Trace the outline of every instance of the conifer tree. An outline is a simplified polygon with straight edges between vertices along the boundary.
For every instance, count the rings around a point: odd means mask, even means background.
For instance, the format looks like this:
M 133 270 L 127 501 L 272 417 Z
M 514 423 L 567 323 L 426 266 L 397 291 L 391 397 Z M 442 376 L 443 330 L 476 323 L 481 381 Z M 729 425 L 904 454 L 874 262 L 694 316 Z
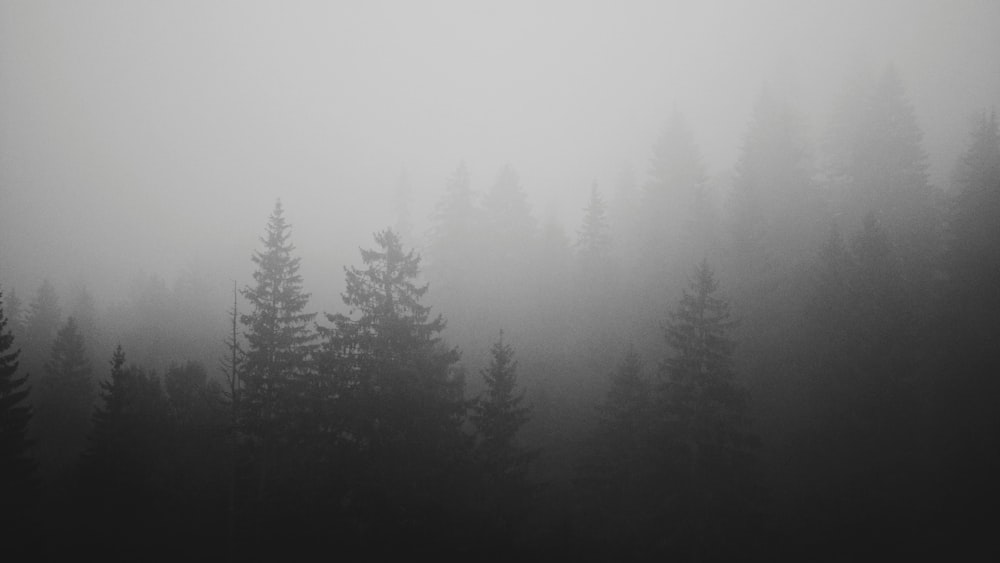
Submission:
M 39 287 L 35 297 L 29 305 L 25 320 L 23 344 L 25 350 L 22 359 L 22 365 L 27 372 L 42 374 L 44 370 L 44 365 L 52 348 L 53 343 L 62 321 L 62 314 L 57 293 L 49 281 L 45 279 Z
M 246 328 L 247 347 L 242 402 L 247 430 L 258 437 L 288 431 L 295 405 L 307 391 L 310 353 L 314 336 L 309 325 L 316 313 L 304 313 L 310 295 L 302 291 L 302 280 L 299 270 L 300 259 L 293 255 L 294 247 L 290 241 L 290 225 L 285 221 L 282 204 L 278 200 L 269 219 L 265 234 L 261 239 L 264 247 L 251 256 L 256 268 L 253 274 L 254 284 L 243 289 L 243 295 L 249 302 L 250 312 L 239 317 Z
M 509 547 L 515 539 L 517 528 L 529 507 L 532 488 L 527 480 L 528 464 L 537 454 L 518 445 L 516 439 L 519 431 L 529 419 L 531 408 L 523 405 L 525 390 L 517 391 L 517 364 L 512 347 L 503 341 L 503 331 L 492 346 L 490 365 L 481 372 L 486 385 L 486 394 L 477 400 L 472 408 L 471 420 L 476 429 L 479 439 L 477 451 L 485 476 L 484 509 L 491 523 L 489 533 L 496 546 Z
M 688 267 L 692 254 L 705 250 L 705 242 L 696 239 L 704 225 L 697 222 L 706 220 L 697 216 L 699 200 L 706 188 L 707 177 L 701 155 L 691 130 L 681 114 L 674 111 L 653 146 L 649 164 L 648 178 L 642 192 L 641 226 L 643 231 L 640 264 L 645 270 L 642 274 L 655 291 L 660 291 L 673 280 L 669 279 L 674 273 Z
M 85 351 L 85 344 L 74 320 L 71 316 L 58 333 L 52 347 L 51 356 L 45 367 L 46 374 L 39 382 L 38 397 L 36 403 L 35 432 L 44 462 L 50 462 L 45 471 L 65 469 L 84 450 L 90 425 L 94 394 L 91 365 Z
M 625 355 L 609 377 L 610 387 L 599 409 L 598 424 L 594 432 L 591 450 L 585 458 L 582 468 L 580 488 L 586 492 L 591 525 L 587 531 L 603 541 L 628 550 L 630 555 L 641 553 L 662 533 L 662 519 L 656 517 L 663 512 L 664 480 L 656 454 L 658 437 L 649 382 L 643 376 L 643 364 L 634 347 L 630 345 Z
M 471 418 L 481 439 L 479 448 L 494 479 L 501 481 L 509 478 L 522 479 L 528 457 L 516 444 L 516 437 L 520 429 L 530 418 L 530 408 L 522 405 L 525 391 L 517 392 L 517 363 L 514 359 L 514 352 L 510 344 L 503 341 L 503 331 L 491 348 L 491 360 L 488 368 L 483 369 L 481 374 L 486 384 L 486 394 L 475 403 Z
M 750 467 L 758 438 L 749 431 L 747 392 L 736 382 L 732 362 L 733 342 L 727 334 L 732 325 L 728 303 L 717 295 L 718 286 L 711 268 L 703 261 L 696 269 L 692 280 L 665 329 L 666 340 L 673 353 L 661 366 L 662 390 L 661 410 L 672 473 L 675 477 L 679 499 L 678 508 L 684 512 L 678 525 L 688 527 L 685 533 L 689 554 L 700 559 L 724 541 L 732 545 L 733 534 L 741 532 L 740 525 L 747 527 L 755 490 Z
M 954 181 L 957 189 L 953 209 L 951 227 L 953 238 L 950 250 L 951 273 L 954 277 L 953 289 L 964 319 L 976 319 L 977 329 L 984 335 L 991 332 L 990 327 L 995 326 L 1000 300 L 995 296 L 1000 268 L 1000 206 L 1000 126 L 995 112 L 979 116 L 972 133 L 969 145 L 955 168 Z
M 293 255 L 294 247 L 290 240 L 290 226 L 285 219 L 280 199 L 275 204 L 261 241 L 263 248 L 253 253 L 252 260 L 256 266 L 253 276 L 254 282 L 241 291 L 251 310 L 239 317 L 246 330 L 246 351 L 243 365 L 239 420 L 242 432 L 248 439 L 243 452 L 249 478 L 245 497 L 252 508 L 249 516 L 257 541 L 264 542 L 282 525 L 292 525 L 289 515 L 276 509 L 294 499 L 306 468 L 300 457 L 307 449 L 300 442 L 312 433 L 309 412 L 317 395 L 316 379 L 311 365 L 314 335 L 310 325 L 316 314 L 304 312 L 310 296 L 302 290 L 302 279 L 299 273 L 300 259 Z
M 5 533 L 26 532 L 30 529 L 31 517 L 30 511 L 34 497 L 35 487 L 34 476 L 35 464 L 30 454 L 31 441 L 27 438 L 28 426 L 33 414 L 27 399 L 31 389 L 27 384 L 29 375 L 18 376 L 20 350 L 14 348 L 14 336 L 8 328 L 2 291 L 0 291 L 0 507 L 0 527 Z
M 583 222 L 578 233 L 577 246 L 584 262 L 592 267 L 598 267 L 603 259 L 606 259 L 611 247 L 611 238 L 608 222 L 606 205 L 597 188 L 595 183 L 591 190 L 590 198 L 585 211 Z
M 138 367 L 126 365 L 126 357 L 121 345 L 117 345 L 109 362 L 110 370 L 108 378 L 99 383 L 99 403 L 92 416 L 93 427 L 84 459 L 84 475 L 93 487 L 119 488 L 126 496 L 139 493 L 143 482 L 149 478 L 156 452 L 153 447 L 166 425 L 166 406 L 159 380 Z M 127 502 L 128 498 L 118 498 L 116 502 Z
M 347 474 L 359 519 L 371 523 L 371 518 L 398 532 L 398 542 L 430 541 L 451 527 L 430 516 L 441 513 L 438 507 L 459 493 L 453 480 L 467 447 L 467 439 L 461 430 L 467 407 L 464 397 L 464 380 L 455 365 L 459 358 L 457 350 L 445 347 L 439 336 L 445 325 L 442 316 L 431 317 L 430 308 L 420 303 L 429 286 L 417 284 L 420 258 L 412 251 L 404 251 L 399 238 L 391 229 L 375 233 L 376 249 L 361 249 L 364 268 L 345 267 L 347 287 L 342 296 L 349 314 L 327 314 L 327 319 L 334 326 L 319 328 L 323 340 L 320 365 L 333 418 L 329 440 L 336 442 L 343 458 L 352 460 L 355 473 Z M 422 512 L 421 523 L 411 519 Z

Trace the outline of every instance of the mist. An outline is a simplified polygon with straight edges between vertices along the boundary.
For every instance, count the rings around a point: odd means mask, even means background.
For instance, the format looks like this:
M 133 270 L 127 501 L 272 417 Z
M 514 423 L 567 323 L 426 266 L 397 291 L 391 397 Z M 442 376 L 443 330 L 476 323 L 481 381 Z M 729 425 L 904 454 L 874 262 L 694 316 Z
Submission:
M 96 500 L 71 490 L 104 491 L 93 477 L 98 418 L 115 378 L 107 364 L 120 344 L 137 386 L 149 385 L 145 410 L 165 413 L 147 428 L 171 453 L 137 453 L 156 468 L 149 491 L 188 486 L 163 522 L 169 528 L 209 497 L 229 510 L 206 511 L 190 543 L 212 542 L 214 558 L 244 554 L 255 535 L 262 554 L 298 537 L 304 551 L 326 544 L 299 519 L 271 535 L 261 532 L 321 493 L 337 499 L 309 513 L 359 550 L 379 544 L 379 525 L 400 552 L 448 543 L 466 557 L 480 539 L 516 555 L 596 553 L 630 559 L 669 556 L 727 560 L 743 550 L 752 558 L 852 557 L 876 545 L 892 555 L 920 551 L 914 536 L 933 528 L 971 554 L 971 526 L 940 524 L 983 489 L 966 467 L 997 468 L 995 456 L 954 437 L 974 435 L 995 446 L 994 385 L 975 376 L 997 367 L 993 292 L 998 157 L 990 144 L 1000 92 L 1000 4 L 980 1 L 772 1 L 757 2 L 116 2 L 0 1 L 0 288 L 13 350 L 21 349 L 17 378 L 28 374 L 35 420 L 27 428 L 40 492 L 19 521 L 44 534 L 47 514 Z M 261 256 L 280 247 L 271 234 L 284 233 L 296 263 L 293 341 L 309 341 L 308 366 L 281 367 L 334 385 L 310 392 L 327 414 L 364 383 L 335 387 L 395 355 L 364 339 L 366 250 L 400 258 L 401 294 L 421 301 L 406 317 L 429 334 L 419 365 L 462 388 L 454 393 L 479 406 L 505 376 L 526 409 L 515 444 L 538 458 L 518 469 L 536 490 L 517 508 L 502 504 L 480 480 L 483 412 L 468 406 L 457 427 L 477 446 L 458 482 L 472 485 L 430 508 L 405 496 L 408 516 L 393 520 L 391 502 L 352 481 L 370 461 L 355 418 L 292 431 L 254 434 L 237 406 L 241 390 L 269 388 L 260 359 Z M 679 313 L 699 290 L 727 302 L 725 378 L 749 398 L 731 404 L 758 442 L 754 485 L 739 470 L 720 479 L 736 488 L 707 492 L 674 463 L 688 454 L 651 454 L 681 431 L 621 398 L 637 393 L 660 397 L 649 412 L 681 412 Z M 72 316 L 91 367 L 77 436 L 48 419 L 59 404 L 57 351 Z M 707 496 L 735 494 L 747 505 L 645 503 L 672 496 L 606 461 L 627 454 L 635 466 Z M 908 521 L 889 531 L 853 514 L 895 517 L 941 479 L 969 482 L 935 495 L 923 525 Z M 615 415 L 626 411 L 651 432 L 635 451 L 607 450 Z M 393 395 L 393 409 L 344 411 L 406 425 L 409 403 Z M 276 461 L 288 435 L 333 446 Z M 276 501 L 248 485 L 271 469 Z M 315 476 L 333 459 L 355 463 L 327 481 Z M 153 558 L 152 534 L 134 529 L 135 549 Z M 412 435 L 388 457 L 406 465 L 414 455 Z M 182 458 L 214 466 L 184 481 Z M 343 358 L 370 344 L 376 352 L 346 369 Z M 481 523 L 489 532 L 444 530 L 456 521 Z M 644 523 L 624 531 L 601 512 Z M 898 463 L 917 467 L 889 486 Z M 695 532 L 679 523 L 709 512 L 704 521 Z M 739 527 L 752 512 L 768 529 Z M 902 439 L 922 431 L 928 438 L 918 446 Z M 192 419 L 212 430 L 196 440 Z M 769 500 L 739 496 L 759 487 Z M 428 458 L 461 450 L 454 442 Z M 535 530 L 517 530 L 512 513 Z

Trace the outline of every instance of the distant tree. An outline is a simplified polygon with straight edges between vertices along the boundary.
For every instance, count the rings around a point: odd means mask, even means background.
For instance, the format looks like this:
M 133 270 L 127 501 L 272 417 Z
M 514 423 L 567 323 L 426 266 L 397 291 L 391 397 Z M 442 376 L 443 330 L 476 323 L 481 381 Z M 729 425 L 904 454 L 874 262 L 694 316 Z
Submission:
M 46 278 L 38 288 L 35 298 L 29 305 L 25 321 L 23 343 L 26 356 L 22 358 L 24 367 L 28 373 L 41 373 L 45 362 L 51 350 L 53 342 L 62 322 L 62 314 L 59 304 L 59 300 L 54 288 Z
M 988 328 L 995 327 L 997 315 L 1000 310 L 1000 300 L 995 296 L 1000 268 L 1000 213 L 1000 127 L 995 112 L 980 116 L 975 124 L 968 147 L 957 163 L 954 173 L 954 183 L 957 188 L 950 225 L 953 238 L 950 250 L 951 273 L 954 277 L 953 289 L 965 319 L 976 319 L 977 329 L 985 335 L 995 333 Z
M 537 224 L 531 213 L 530 206 L 517 173 L 510 165 L 506 165 L 501 170 L 494 184 L 486 194 L 483 203 L 486 223 L 493 241 L 499 244 L 502 255 L 497 257 L 508 259 L 523 249 L 512 245 L 529 240 L 536 234 Z
M 823 218 L 822 206 L 813 176 L 812 162 L 802 129 L 801 121 L 791 104 L 764 90 L 756 101 L 736 168 L 732 197 L 733 247 L 741 280 L 760 283 L 768 270 L 811 257 L 821 240 L 816 237 L 815 223 Z M 759 288 L 748 289 L 756 293 Z
M 81 335 L 89 346 L 94 347 L 99 343 L 100 337 L 98 332 L 99 328 L 96 306 L 92 295 L 86 286 L 80 286 L 77 291 L 70 305 L 70 314 L 76 322 Z
M 701 155 L 689 126 L 679 113 L 673 112 L 652 148 L 647 181 L 642 190 L 642 257 L 639 264 L 647 270 L 643 275 L 660 290 L 674 280 L 667 279 L 672 273 L 686 268 L 692 254 L 705 250 L 705 241 L 696 240 L 694 228 L 704 228 L 705 217 L 695 217 L 696 205 L 706 187 L 707 177 Z
M 661 405 L 670 470 L 675 480 L 676 507 L 681 510 L 680 519 L 673 523 L 684 531 L 674 530 L 684 538 L 677 540 L 691 556 L 697 559 L 713 555 L 712 550 L 724 545 L 733 545 L 733 539 L 749 528 L 751 508 L 756 500 L 751 467 L 758 439 L 749 429 L 747 392 L 736 381 L 732 363 L 733 342 L 727 334 L 732 325 L 727 301 L 717 296 L 718 286 L 712 270 L 705 261 L 701 263 L 665 329 L 666 340 L 674 354 L 661 365 L 662 395 Z
M 28 375 L 18 376 L 20 349 L 14 349 L 14 336 L 8 328 L 3 292 L 0 290 L 0 503 L 3 507 L 0 511 L 0 529 L 12 534 L 11 538 L 24 538 L 23 534 L 31 531 L 33 520 L 32 508 L 37 490 L 34 478 L 35 464 L 30 453 L 32 442 L 28 439 L 27 430 L 33 414 L 27 399 L 31 389 L 27 384 Z
M 576 245 L 583 261 L 593 267 L 599 267 L 601 261 L 607 258 L 611 245 L 610 227 L 608 223 L 607 208 L 595 184 L 592 188 L 588 204 L 584 211 L 585 215 L 579 231 Z
M 411 240 L 413 233 L 413 222 L 411 209 L 413 196 L 406 170 L 402 169 L 396 183 L 396 187 L 394 195 L 394 201 L 396 218 L 394 229 L 402 239 Z
M 853 230 L 859 228 L 868 214 L 872 212 L 884 227 L 897 251 L 903 273 L 911 292 L 920 296 L 921 303 L 928 303 L 935 273 L 942 256 L 943 215 L 939 195 L 929 182 L 927 157 L 922 145 L 922 134 L 913 107 L 907 98 L 903 82 L 895 68 L 889 64 L 877 79 L 854 81 L 831 125 L 826 146 L 831 153 L 826 159 L 831 163 L 827 171 L 833 185 L 836 212 L 843 217 L 842 224 Z
M 46 374 L 39 382 L 36 404 L 35 428 L 44 470 L 48 473 L 68 469 L 86 447 L 86 438 L 89 431 L 94 395 L 94 387 L 91 365 L 87 356 L 84 340 L 80 334 L 74 319 L 70 317 L 58 333 L 52 347 L 51 356 L 45 367 Z
M 483 252 L 483 229 L 481 212 L 477 205 L 468 170 L 463 161 L 448 180 L 445 190 L 432 215 L 427 252 L 428 259 L 427 274 L 431 284 L 431 292 L 441 296 L 436 300 L 453 321 L 460 325 L 470 326 L 475 315 L 474 310 L 482 304 L 478 298 L 477 290 L 487 257 Z
M 24 326 L 23 304 L 21 300 L 17 295 L 15 290 L 12 287 L 7 296 L 5 304 L 7 318 L 9 325 L 8 329 L 14 336 L 23 338 L 25 325 Z

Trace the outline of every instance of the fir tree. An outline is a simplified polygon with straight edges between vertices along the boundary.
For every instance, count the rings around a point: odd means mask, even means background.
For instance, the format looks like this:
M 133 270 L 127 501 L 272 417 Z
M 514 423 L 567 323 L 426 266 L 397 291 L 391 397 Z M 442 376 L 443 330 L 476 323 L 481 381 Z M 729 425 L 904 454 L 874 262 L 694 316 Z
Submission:
M 599 267 L 601 260 L 606 259 L 611 246 L 611 239 L 608 222 L 606 206 L 595 184 L 592 188 L 589 201 L 584 213 L 583 222 L 578 233 L 577 244 L 581 257 L 585 263 L 592 267 Z
M 1000 268 L 1000 208 L 1000 127 L 995 112 L 979 116 L 972 133 L 969 145 L 955 168 L 954 181 L 957 191 L 954 202 L 951 225 L 953 239 L 950 250 L 951 272 L 954 276 L 953 289 L 964 319 L 975 319 L 976 329 L 984 335 L 995 332 L 989 329 L 995 326 L 1000 300 L 995 296 Z
M 0 527 L 5 533 L 26 532 L 30 531 L 32 520 L 31 510 L 34 499 L 35 487 L 34 476 L 35 464 L 30 454 L 32 443 L 27 437 L 28 426 L 33 414 L 31 406 L 26 401 L 31 389 L 27 384 L 28 375 L 18 376 L 20 350 L 14 348 L 14 335 L 9 331 L 2 291 L 0 291 L 0 506 Z
M 28 373 L 42 373 L 53 343 L 62 321 L 62 314 L 57 293 L 51 284 L 46 278 L 38 288 L 35 298 L 29 305 L 25 321 L 23 343 L 25 350 L 22 364 Z
M 365 268 L 345 267 L 347 288 L 342 296 L 349 314 L 327 314 L 333 327 L 319 329 L 323 338 L 320 369 L 331 390 L 325 391 L 334 419 L 329 439 L 337 443 L 343 459 L 350 459 L 355 472 L 344 475 L 351 488 L 350 497 L 358 499 L 352 509 L 361 521 L 394 529 L 400 543 L 435 541 L 455 525 L 443 523 L 431 515 L 448 514 L 442 511 L 460 491 L 454 481 L 468 441 L 461 430 L 467 406 L 464 396 L 464 381 L 455 365 L 459 357 L 457 350 L 445 347 L 438 336 L 446 324 L 441 316 L 431 317 L 430 308 L 420 303 L 429 286 L 417 284 L 419 257 L 412 251 L 404 251 L 397 235 L 389 229 L 375 234 L 376 249 L 360 251 Z
M 712 270 L 704 260 L 697 268 L 688 290 L 684 291 L 679 305 L 665 328 L 666 340 L 674 354 L 661 365 L 662 391 L 662 411 L 672 473 L 677 480 L 678 508 L 684 512 L 677 524 L 684 529 L 689 553 L 696 558 L 709 555 L 714 546 L 732 545 L 736 533 L 745 532 L 750 522 L 749 508 L 756 499 L 750 466 L 758 439 L 749 431 L 747 392 L 736 382 L 732 362 L 733 342 L 727 335 L 732 323 L 727 302 L 716 295 L 718 287 Z
M 517 391 L 517 364 L 512 347 L 503 341 L 503 331 L 492 347 L 490 365 L 481 372 L 486 385 L 486 393 L 474 403 L 471 419 L 479 438 L 477 451 L 485 473 L 484 509 L 491 521 L 489 534 L 498 547 L 508 547 L 515 541 L 517 529 L 528 509 L 532 488 L 526 478 L 527 465 L 537 454 L 518 445 L 516 439 L 518 432 L 529 421 L 531 408 L 522 405 L 525 390 Z
M 51 357 L 45 366 L 46 374 L 39 383 L 37 403 L 36 434 L 44 462 L 49 462 L 46 472 L 66 469 L 85 448 L 93 406 L 94 388 L 91 365 L 85 351 L 85 344 L 74 320 L 71 316 L 58 333 L 52 346 Z
M 278 200 L 269 219 L 265 234 L 261 239 L 264 247 L 251 256 L 256 268 L 253 274 L 254 284 L 245 288 L 242 293 L 249 303 L 250 312 L 240 317 L 246 331 L 247 346 L 242 403 L 248 432 L 259 437 L 288 430 L 296 403 L 307 392 L 308 364 L 314 337 L 310 325 L 316 313 L 304 313 L 310 295 L 302 291 L 302 279 L 299 273 L 300 258 L 293 256 L 294 247 L 290 241 L 290 225 L 285 221 L 282 205 Z
M 517 447 L 515 439 L 520 429 L 530 418 L 530 407 L 522 406 L 525 390 L 517 391 L 517 364 L 512 347 L 503 341 L 503 331 L 491 348 L 491 359 L 489 367 L 482 370 L 481 374 L 486 384 L 486 394 L 475 403 L 471 419 L 481 439 L 479 449 L 493 478 L 500 481 L 510 478 L 523 478 L 527 458 L 521 448 Z

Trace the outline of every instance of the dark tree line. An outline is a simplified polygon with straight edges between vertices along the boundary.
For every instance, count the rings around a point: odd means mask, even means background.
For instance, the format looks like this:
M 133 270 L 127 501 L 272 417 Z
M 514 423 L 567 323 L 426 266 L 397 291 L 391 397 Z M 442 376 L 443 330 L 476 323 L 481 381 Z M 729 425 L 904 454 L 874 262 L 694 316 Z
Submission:
M 317 553 L 379 557 L 426 553 L 462 559 L 567 557 L 606 560 L 852 559 L 932 553 L 960 557 L 988 546 L 1000 459 L 996 334 L 1000 333 L 1000 134 L 994 113 L 979 116 L 947 192 L 930 185 L 919 125 L 895 69 L 857 78 L 842 95 L 822 144 L 811 147 L 792 103 L 764 91 L 753 108 L 729 193 L 718 193 L 700 157 L 694 129 L 674 114 L 653 146 L 644 180 L 625 173 L 619 187 L 588 186 L 575 241 L 555 221 L 535 219 L 517 171 L 505 165 L 485 193 L 478 193 L 464 164 L 449 179 L 427 235 L 428 268 L 396 230 L 377 231 L 359 266 L 346 266 L 342 310 L 321 315 L 310 309 L 284 208 L 277 203 L 253 259 L 253 282 L 234 293 L 228 318 L 213 320 L 212 347 L 199 330 L 183 332 L 206 292 L 194 272 L 171 290 L 155 276 L 139 279 L 129 303 L 102 317 L 84 289 L 68 302 L 66 318 L 53 286 L 45 281 L 27 307 L 12 292 L 0 294 L 0 525 L 44 559 L 86 552 L 124 559 L 294 559 Z M 221 350 L 219 374 L 206 371 L 205 350 Z

